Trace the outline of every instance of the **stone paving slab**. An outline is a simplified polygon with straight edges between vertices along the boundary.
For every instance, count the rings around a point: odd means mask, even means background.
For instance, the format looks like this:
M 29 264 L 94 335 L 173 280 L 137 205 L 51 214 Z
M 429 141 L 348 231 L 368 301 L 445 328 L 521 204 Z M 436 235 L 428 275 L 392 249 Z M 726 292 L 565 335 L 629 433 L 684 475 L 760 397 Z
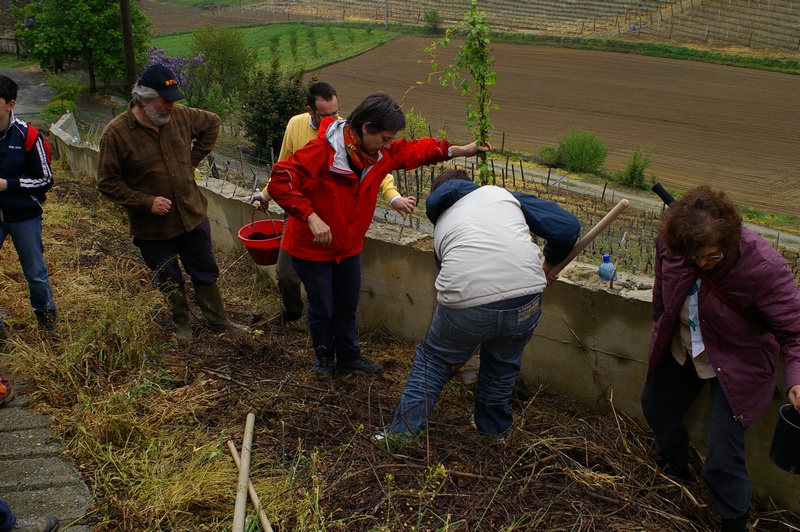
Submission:
M 30 458 L 50 456 L 57 456 L 60 450 L 60 446 L 49 427 L 40 427 L 13 431 L 0 431 L 2 443 L 0 443 L 0 461 L 14 459 Z
M 21 402 L 18 406 L 19 398 L 16 398 L 13 402 L 0 409 L 0 434 L 6 432 L 41 427 L 50 427 L 51 423 L 49 416 L 35 413 L 22 405 Z
M 77 532 L 79 528 L 67 526 L 71 523 L 77 521 L 84 517 L 86 510 L 94 504 L 90 494 L 84 483 L 78 485 L 72 484 L 65 486 L 16 492 L 3 492 L 3 498 L 11 507 L 17 517 L 36 517 L 48 515 L 55 515 L 59 518 L 60 524 L 59 531 L 66 530 Z M 92 530 L 88 527 L 82 526 L 82 530 Z
M 46 515 L 57 515 L 60 521 L 60 532 L 91 532 L 92 526 L 71 524 L 84 520 L 94 502 L 90 492 L 74 464 L 61 457 L 61 445 L 52 430 L 49 416 L 36 413 L 29 409 L 27 398 L 15 387 L 17 394 L 15 400 L 0 409 L 0 498 L 8 503 L 18 517 L 38 517 Z
M 0 477 L 0 493 L 7 494 L 11 492 L 46 489 L 45 488 L 75 484 L 76 477 L 80 480 L 72 464 L 56 457 L 41 457 L 39 458 L 27 458 L 7 460 L 0 463 L 3 473 Z

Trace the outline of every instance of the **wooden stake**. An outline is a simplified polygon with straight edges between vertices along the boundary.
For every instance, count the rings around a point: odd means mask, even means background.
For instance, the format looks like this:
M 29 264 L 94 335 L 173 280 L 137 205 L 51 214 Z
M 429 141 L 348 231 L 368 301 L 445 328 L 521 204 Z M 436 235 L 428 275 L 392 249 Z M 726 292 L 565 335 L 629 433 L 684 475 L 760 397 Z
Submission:
M 264 532 L 274 532 L 265 512 L 261 506 L 260 500 L 251 481 L 248 480 L 248 492 L 251 502 L 258 512 L 258 518 Z M 229 449 L 231 453 L 237 468 L 240 468 L 240 458 L 236 448 L 235 444 L 231 439 L 227 443 Z
M 244 532 L 244 528 L 246 515 L 247 495 L 247 486 L 249 482 L 249 473 L 253 432 L 255 419 L 255 415 L 252 412 L 247 415 L 246 424 L 242 445 L 241 462 L 239 469 L 239 474 L 232 532 Z

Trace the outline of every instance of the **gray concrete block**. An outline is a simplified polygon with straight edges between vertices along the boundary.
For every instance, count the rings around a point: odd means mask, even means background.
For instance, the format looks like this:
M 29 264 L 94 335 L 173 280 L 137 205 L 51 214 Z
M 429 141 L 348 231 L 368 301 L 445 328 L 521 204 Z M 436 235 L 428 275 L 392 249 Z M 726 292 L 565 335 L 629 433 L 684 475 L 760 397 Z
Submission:
M 0 469 L 3 473 L 0 477 L 0 493 L 7 494 L 12 492 L 47 489 L 46 488 L 83 484 L 82 480 L 72 464 L 64 460 L 52 457 L 44 457 L 40 458 L 27 458 L 23 460 L 7 460 L 0 463 Z
M 60 530 L 79 530 L 79 528 L 66 528 L 70 523 L 81 519 L 93 504 L 92 498 L 86 485 L 82 483 L 78 484 L 19 492 L 4 493 L 3 498 L 9 505 L 17 517 L 32 518 L 49 515 L 54 515 L 58 517 L 60 522 Z M 90 530 L 84 526 L 84 530 Z
M 4 432 L 0 441 L 0 462 L 4 460 L 52 456 L 57 456 L 60 450 L 60 445 L 49 427 L 39 427 L 26 429 Z
M 19 396 L 15 400 L 3 408 L 0 408 L 0 434 L 10 431 L 42 427 L 48 427 L 52 424 L 49 416 L 36 413 L 24 407 L 25 401 L 21 401 Z

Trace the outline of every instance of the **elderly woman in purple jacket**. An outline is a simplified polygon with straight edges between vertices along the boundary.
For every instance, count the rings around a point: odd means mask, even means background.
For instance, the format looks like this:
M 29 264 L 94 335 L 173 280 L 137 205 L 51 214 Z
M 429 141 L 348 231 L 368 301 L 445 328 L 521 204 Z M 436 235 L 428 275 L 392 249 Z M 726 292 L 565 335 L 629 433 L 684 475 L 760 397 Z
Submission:
M 653 315 L 655 320 L 650 345 L 648 375 L 641 394 L 643 411 L 652 429 L 663 469 L 685 480 L 691 477 L 688 467 L 689 436 L 682 419 L 705 384 L 709 384 L 712 404 L 706 460 L 701 473 L 712 505 L 722 518 L 722 531 L 747 531 L 751 489 L 745 461 L 745 430 L 767 407 L 776 387 L 776 370 L 780 351 L 784 356 L 786 390 L 792 404 L 800 411 L 800 294 L 782 256 L 758 235 L 742 226 L 740 213 L 724 194 L 703 186 L 692 191 L 671 205 L 656 242 L 655 279 L 653 291 Z

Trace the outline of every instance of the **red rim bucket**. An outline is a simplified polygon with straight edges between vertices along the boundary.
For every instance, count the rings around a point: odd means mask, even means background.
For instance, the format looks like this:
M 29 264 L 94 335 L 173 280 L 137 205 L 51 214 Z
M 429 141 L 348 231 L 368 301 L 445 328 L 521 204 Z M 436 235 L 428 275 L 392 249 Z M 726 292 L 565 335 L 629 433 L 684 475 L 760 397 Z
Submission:
M 284 224 L 284 220 L 267 219 L 253 222 L 242 227 L 238 233 L 238 237 L 256 264 L 266 266 L 273 265 L 277 263 L 280 244 Z

